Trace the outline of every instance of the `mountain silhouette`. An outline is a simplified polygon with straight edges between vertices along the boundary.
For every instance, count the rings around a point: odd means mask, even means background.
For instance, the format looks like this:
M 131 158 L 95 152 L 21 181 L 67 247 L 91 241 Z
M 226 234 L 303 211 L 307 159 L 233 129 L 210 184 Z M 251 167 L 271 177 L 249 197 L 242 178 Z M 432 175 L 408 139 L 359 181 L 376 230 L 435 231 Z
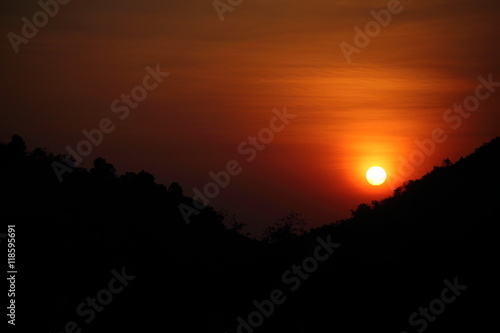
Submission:
M 39 147 L 28 153 L 24 139 L 14 134 L 10 143 L 0 144 L 0 186 L 3 226 L 15 224 L 19 267 L 19 313 L 39 323 L 39 328 L 48 332 L 65 332 L 76 327 L 83 332 L 166 332 L 181 329 L 186 332 L 364 332 L 368 331 L 399 332 L 470 332 L 483 331 L 495 324 L 498 274 L 500 179 L 500 136 L 455 163 L 447 160 L 420 179 L 409 181 L 384 200 L 361 204 L 351 212 L 351 218 L 306 231 L 299 213 L 293 212 L 268 228 L 262 240 L 240 233 L 241 227 L 223 212 L 207 206 L 186 223 L 178 205 L 195 208 L 192 198 L 184 196 L 181 185 L 174 181 L 168 187 L 156 183 L 153 175 L 145 171 L 117 175 L 114 166 L 102 158 L 97 158 L 90 169 L 69 166 L 66 156 L 52 154 Z M 89 298 L 103 297 L 114 275 L 124 271 L 133 278 L 99 311 L 88 306 L 86 316 L 76 309 Z M 53 165 L 70 167 L 61 183 Z M 420 308 L 434 309 L 423 316 Z

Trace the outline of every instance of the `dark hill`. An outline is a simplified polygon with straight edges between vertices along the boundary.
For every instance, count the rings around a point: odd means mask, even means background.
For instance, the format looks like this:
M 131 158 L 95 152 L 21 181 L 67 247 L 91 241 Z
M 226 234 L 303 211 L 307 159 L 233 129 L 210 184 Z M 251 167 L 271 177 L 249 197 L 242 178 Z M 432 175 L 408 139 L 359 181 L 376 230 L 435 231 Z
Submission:
M 41 331 L 64 332 L 67 322 L 74 321 L 83 332 L 236 332 L 240 315 L 247 323 L 249 314 L 256 310 L 255 300 L 265 305 L 261 312 L 269 312 L 257 329 L 240 328 L 240 332 L 387 332 L 416 331 L 437 332 L 467 332 L 484 331 L 496 319 L 499 207 L 500 137 L 453 164 L 449 162 L 396 190 L 394 196 L 381 201 L 361 205 L 352 212 L 352 218 L 312 230 L 299 237 L 268 242 L 251 239 L 229 228 L 224 214 L 208 207 L 186 224 L 178 209 L 179 204 L 192 205 L 192 199 L 183 196 L 181 187 L 174 183 L 168 187 L 155 183 L 153 175 L 145 172 L 116 175 L 114 167 L 103 159 L 97 159 L 90 170 L 78 168 L 59 181 L 53 170 L 53 162 L 66 163 L 64 156 L 50 154 L 40 148 L 28 153 L 22 138 L 14 135 L 10 143 L 0 145 L 0 197 L 3 228 L 8 224 L 16 224 L 17 257 L 20 274 L 18 285 L 18 315 L 28 317 Z M 108 287 L 113 269 L 119 272 L 123 269 L 135 278 L 88 322 L 90 315 L 80 316 L 76 311 L 78 306 Z M 325 243 L 330 236 L 332 243 L 341 244 L 323 262 L 313 259 L 319 238 Z M 441 302 L 444 280 L 468 287 L 448 304 Z M 281 290 L 286 301 L 270 309 L 266 302 L 273 290 Z M 311 272 L 287 273 L 291 266 L 303 263 Z M 418 312 L 431 303 L 438 315 L 429 314 L 429 320 Z M 408 320 L 415 311 L 417 324 L 411 325 Z M 260 317 L 256 314 L 249 319 L 258 321 Z M 446 300 L 454 295 L 444 292 Z M 329 252 L 322 248 L 323 258 Z

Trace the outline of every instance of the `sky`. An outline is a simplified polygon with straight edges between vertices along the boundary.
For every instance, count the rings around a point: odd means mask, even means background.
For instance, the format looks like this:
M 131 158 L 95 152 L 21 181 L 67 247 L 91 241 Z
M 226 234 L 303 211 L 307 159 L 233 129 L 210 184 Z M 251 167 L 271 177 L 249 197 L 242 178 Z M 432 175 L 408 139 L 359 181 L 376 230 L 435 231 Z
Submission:
M 118 173 L 145 170 L 155 175 L 157 182 L 167 185 L 177 181 L 189 197 L 212 180 L 209 173 L 224 170 L 229 161 L 236 160 L 242 169 L 209 203 L 217 209 L 226 209 L 255 234 L 293 209 L 301 213 L 312 228 L 347 217 L 359 203 L 383 199 L 405 181 L 420 177 L 447 158 L 455 161 L 500 134 L 500 86 L 479 87 L 480 99 L 476 97 L 480 76 L 487 81 L 500 82 L 499 3 L 492 0 L 423 0 L 403 1 L 313 0 L 309 1 L 273 0 L 221 1 L 219 13 L 211 0 L 174 1 L 168 0 L 73 0 L 59 6 L 56 14 L 52 0 L 47 1 L 53 17 L 36 14 L 42 9 L 37 1 L 3 0 L 0 4 L 1 95 L 3 103 L 0 109 L 0 141 L 8 142 L 13 133 L 21 135 L 30 148 L 43 147 L 54 153 L 66 153 L 66 146 L 75 148 L 85 137 L 81 131 L 99 128 L 102 119 L 110 119 L 113 128 L 82 162 L 87 168 L 100 155 L 115 166 Z M 240 145 L 269 128 L 273 117 L 285 110 L 290 116 L 252 160 L 239 152 Z M 156 81 L 150 75 L 147 96 L 126 113 L 114 111 L 111 104 L 144 83 L 148 68 L 166 73 Z M 385 168 L 391 181 L 376 187 L 365 181 L 365 171 L 374 164 Z M 34 16 L 39 24 L 37 33 L 27 39 L 23 32 L 25 21 L 33 22 Z M 453 107 L 469 101 L 474 109 L 462 117 Z M 381 15 L 384 24 L 375 24 L 372 11 L 389 13 L 390 17 Z M 426 144 L 428 154 L 418 152 L 417 140 Z M 411 157 L 415 161 L 410 172 L 402 166 Z

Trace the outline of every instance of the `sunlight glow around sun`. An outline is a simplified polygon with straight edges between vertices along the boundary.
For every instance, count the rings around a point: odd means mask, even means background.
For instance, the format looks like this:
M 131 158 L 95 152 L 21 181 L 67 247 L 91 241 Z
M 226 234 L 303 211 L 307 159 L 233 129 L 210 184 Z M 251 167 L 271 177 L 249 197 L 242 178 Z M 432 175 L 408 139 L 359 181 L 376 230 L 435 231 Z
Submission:
M 366 178 L 368 182 L 372 185 L 377 186 L 382 184 L 385 182 L 387 175 L 384 169 L 378 166 L 374 166 L 367 170 L 366 174 Z

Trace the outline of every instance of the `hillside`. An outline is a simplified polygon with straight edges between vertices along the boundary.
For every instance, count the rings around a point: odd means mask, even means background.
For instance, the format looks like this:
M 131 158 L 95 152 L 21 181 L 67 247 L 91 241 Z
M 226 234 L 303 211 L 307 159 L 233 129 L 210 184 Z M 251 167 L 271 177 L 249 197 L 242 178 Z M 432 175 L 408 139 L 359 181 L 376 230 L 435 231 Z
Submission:
M 396 190 L 393 196 L 382 201 L 359 205 L 350 218 L 306 232 L 299 237 L 268 242 L 249 238 L 230 228 L 225 214 L 208 207 L 186 224 L 178 208 L 181 203 L 192 206 L 192 199 L 184 196 L 180 185 L 174 182 L 167 187 L 154 181 L 154 176 L 146 172 L 117 175 L 113 166 L 100 157 L 90 170 L 78 168 L 59 181 L 53 170 L 53 162 L 65 163 L 64 156 L 52 154 L 38 148 L 29 153 L 21 137 L 14 136 L 10 143 L 0 145 L 0 198 L 3 224 L 16 224 L 20 269 L 24 274 L 19 286 L 19 312 L 38 321 L 43 331 L 64 332 L 68 322 L 74 321 L 83 332 L 135 331 L 140 332 L 166 332 L 182 326 L 186 332 L 361 332 L 369 330 L 389 332 L 443 332 L 480 331 L 493 323 L 498 306 L 494 305 L 499 232 L 500 138 L 483 145 L 470 155 L 453 163 L 445 163 L 423 177 Z M 77 313 L 78 306 L 107 286 L 114 273 L 123 269 L 134 278 L 101 311 L 95 310 L 95 318 Z M 439 315 L 415 315 L 413 327 L 408 320 L 413 313 L 442 297 L 445 280 L 467 286 Z M 263 315 L 249 316 L 259 324 L 251 328 L 248 316 L 258 308 L 255 302 L 262 304 Z M 274 297 L 280 304 L 271 305 L 265 301 Z M 327 249 L 325 243 L 336 244 Z M 294 270 L 293 265 L 304 266 Z

